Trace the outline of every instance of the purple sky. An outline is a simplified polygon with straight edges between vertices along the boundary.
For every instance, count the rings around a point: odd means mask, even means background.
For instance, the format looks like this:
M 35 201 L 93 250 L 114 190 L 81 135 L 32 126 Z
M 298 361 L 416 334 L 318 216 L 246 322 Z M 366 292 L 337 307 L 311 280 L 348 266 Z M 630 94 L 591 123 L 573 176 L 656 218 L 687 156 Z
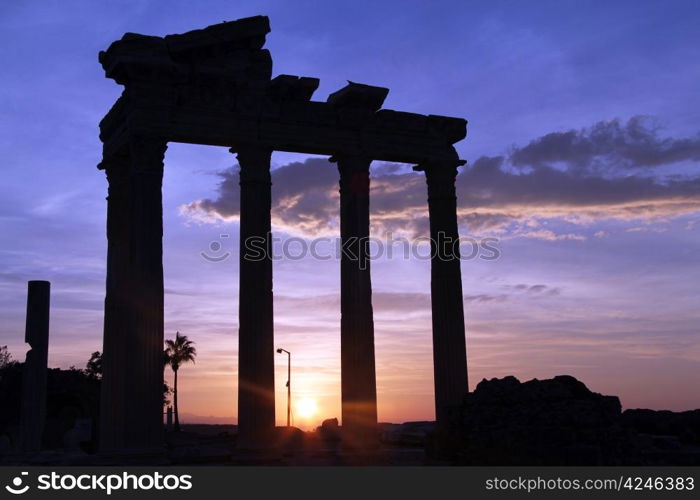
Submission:
M 0 3 L 0 154 L 4 169 L 0 186 L 0 345 L 7 344 L 16 358 L 24 359 L 23 337 L 27 279 L 49 279 L 52 283 L 50 366 L 84 365 L 91 351 L 101 349 L 106 243 L 104 174 L 95 168 L 101 154 L 97 125 L 122 89 L 104 76 L 96 55 L 127 31 L 158 35 L 181 32 L 250 15 L 269 15 L 272 29 L 266 41 L 274 60 L 273 72 L 318 77 L 322 81 L 313 99 L 322 100 L 349 80 L 391 88 L 385 108 L 468 118 L 469 136 L 456 147 L 469 164 L 458 177 L 461 231 L 464 235 L 499 237 L 499 260 L 469 260 L 462 264 L 471 389 L 484 377 L 544 378 L 565 373 L 580 378 L 595 391 L 619 395 L 624 407 L 687 409 L 700 407 L 700 288 L 699 244 L 700 164 L 700 6 L 695 2 L 411 2 L 199 2 L 170 1 L 102 2 L 61 0 Z M 234 157 L 223 148 L 170 144 L 164 183 L 166 315 L 166 336 L 182 331 L 198 343 L 198 364 L 183 369 L 181 405 L 185 420 L 227 421 L 236 416 L 237 280 L 237 178 Z M 380 420 L 433 418 L 428 261 L 395 257 L 374 260 L 373 273 Z M 305 259 L 275 261 L 275 343 L 294 352 L 296 397 L 317 400 L 322 417 L 339 416 L 339 261 Z M 273 222 L 280 238 L 337 236 L 337 171 L 324 158 L 274 153 Z M 424 178 L 404 166 L 376 164 L 373 168 L 372 233 L 381 238 L 389 231 L 410 239 L 427 234 Z M 216 240 L 231 257 L 215 264 L 201 257 Z M 284 402 L 284 357 L 279 357 L 278 401 Z

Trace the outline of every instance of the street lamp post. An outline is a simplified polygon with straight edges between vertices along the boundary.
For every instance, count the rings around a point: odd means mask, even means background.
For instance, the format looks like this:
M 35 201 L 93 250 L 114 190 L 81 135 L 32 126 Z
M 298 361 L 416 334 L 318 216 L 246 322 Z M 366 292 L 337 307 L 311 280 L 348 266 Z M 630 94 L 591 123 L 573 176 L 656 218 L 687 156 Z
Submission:
M 278 348 L 276 353 L 282 354 L 283 352 L 287 354 L 288 358 L 288 377 L 286 385 L 287 387 L 287 393 L 288 397 L 287 406 L 287 427 L 290 427 L 291 405 L 291 353 L 283 348 Z

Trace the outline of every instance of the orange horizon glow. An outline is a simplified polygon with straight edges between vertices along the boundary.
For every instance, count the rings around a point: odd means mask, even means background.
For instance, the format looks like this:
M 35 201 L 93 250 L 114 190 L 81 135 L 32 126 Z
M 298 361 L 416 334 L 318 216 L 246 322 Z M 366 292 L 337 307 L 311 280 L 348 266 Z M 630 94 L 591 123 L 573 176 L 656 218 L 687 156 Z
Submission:
M 537 364 L 537 360 L 543 361 L 553 346 L 533 346 L 522 349 L 535 363 L 526 366 L 516 348 L 476 352 L 470 359 L 470 390 L 472 391 L 481 379 L 514 375 L 523 382 L 535 378 L 543 379 L 569 373 L 582 381 L 593 391 L 620 397 L 623 409 L 640 407 L 656 409 L 687 410 L 697 407 L 697 399 L 692 395 L 679 399 L 676 375 L 678 370 L 687 371 L 686 376 L 691 377 L 692 364 L 677 363 L 673 373 L 663 360 L 655 360 L 652 353 L 642 353 L 617 365 L 611 362 L 605 370 L 594 370 L 594 365 L 574 364 L 568 369 L 563 366 Z M 417 364 L 403 376 L 393 366 L 398 360 L 388 354 L 387 347 L 380 343 L 377 350 L 378 412 L 379 422 L 401 422 L 434 419 L 434 410 L 431 349 L 425 344 L 425 351 L 410 356 Z M 207 373 L 206 365 L 213 362 L 202 349 L 197 365 L 187 365 L 181 369 L 179 380 L 181 422 L 188 423 L 235 424 L 237 411 L 236 373 L 231 362 L 231 371 L 217 374 Z M 342 426 L 340 392 L 340 374 L 339 351 L 331 352 L 323 364 L 324 370 L 318 370 L 318 357 L 307 365 L 299 359 L 292 373 L 292 425 L 305 430 L 313 430 L 326 419 L 337 418 Z M 286 377 L 286 361 L 276 364 L 276 422 L 278 426 L 286 425 L 287 394 L 285 385 Z M 612 375 L 618 370 L 631 365 L 640 377 L 623 379 Z M 477 334 L 470 347 L 474 347 L 483 341 Z M 165 375 L 168 383 L 172 384 L 172 373 L 168 370 Z M 302 359 L 303 348 L 296 347 L 295 352 Z M 426 344 L 430 339 L 430 333 L 426 332 Z M 512 362 L 513 369 L 504 368 Z M 610 353 L 602 353 L 602 357 L 609 357 Z M 532 354 L 539 348 L 543 353 Z M 645 373 L 642 368 L 646 365 L 649 369 Z

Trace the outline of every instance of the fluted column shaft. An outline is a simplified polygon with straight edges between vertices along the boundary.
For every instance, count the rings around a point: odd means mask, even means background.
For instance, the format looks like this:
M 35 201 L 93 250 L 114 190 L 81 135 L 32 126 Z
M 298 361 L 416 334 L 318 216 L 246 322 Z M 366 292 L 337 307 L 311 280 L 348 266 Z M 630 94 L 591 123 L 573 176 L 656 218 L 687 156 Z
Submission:
M 237 148 L 240 169 L 240 256 L 239 287 L 239 362 L 238 423 L 239 429 L 238 446 L 242 448 L 256 448 L 268 446 L 275 424 L 273 309 L 273 295 L 271 233 L 271 190 L 270 167 L 271 150 L 252 146 Z
M 340 175 L 340 225 L 342 246 L 341 263 L 341 364 L 342 420 L 345 445 L 362 447 L 374 444 L 377 438 L 377 412 L 374 333 L 370 263 L 368 255 L 369 245 L 369 169 L 371 160 L 360 156 L 338 155 L 331 160 L 337 161 Z
M 457 202 L 455 188 L 455 182 L 458 162 L 421 165 L 421 169 L 425 171 L 428 193 L 431 246 L 431 295 L 436 418 L 439 428 L 445 429 L 450 423 L 450 411 L 460 405 L 468 389 L 465 333 L 460 261 L 459 238 L 457 219 Z
M 162 254 L 162 192 L 163 160 L 167 143 L 160 138 L 132 137 L 127 152 L 118 157 L 103 160 L 109 183 L 107 234 L 108 240 L 107 275 L 105 311 L 100 431 L 100 447 L 103 453 L 159 453 L 163 451 L 162 403 L 163 385 L 164 296 Z

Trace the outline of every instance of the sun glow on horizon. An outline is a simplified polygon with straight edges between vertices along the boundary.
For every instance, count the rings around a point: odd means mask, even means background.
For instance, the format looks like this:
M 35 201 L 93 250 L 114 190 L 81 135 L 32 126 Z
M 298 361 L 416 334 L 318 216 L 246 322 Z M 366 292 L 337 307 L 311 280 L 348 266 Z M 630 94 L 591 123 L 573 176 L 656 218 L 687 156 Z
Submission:
M 307 419 L 312 417 L 318 413 L 318 406 L 316 400 L 311 398 L 304 398 L 299 400 L 295 403 L 295 407 L 296 413 L 298 417 L 303 419 Z

